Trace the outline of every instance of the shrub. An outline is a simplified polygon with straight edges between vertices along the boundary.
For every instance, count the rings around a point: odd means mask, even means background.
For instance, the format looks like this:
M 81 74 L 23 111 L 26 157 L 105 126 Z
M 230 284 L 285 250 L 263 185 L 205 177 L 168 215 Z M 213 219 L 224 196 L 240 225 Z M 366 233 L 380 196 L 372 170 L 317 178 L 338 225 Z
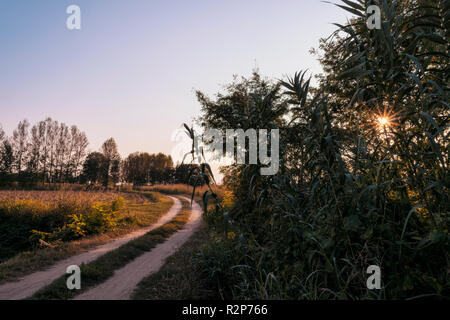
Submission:
M 0 191 L 0 261 L 8 259 L 17 253 L 28 250 L 40 244 L 39 239 L 52 243 L 57 243 L 61 241 L 69 241 L 109 231 L 114 231 L 119 222 L 117 215 L 125 206 L 127 199 L 136 203 L 148 201 L 144 196 L 137 194 L 123 194 L 123 197 L 113 193 L 61 192 L 45 192 L 31 191 L 25 192 L 13 191 Z

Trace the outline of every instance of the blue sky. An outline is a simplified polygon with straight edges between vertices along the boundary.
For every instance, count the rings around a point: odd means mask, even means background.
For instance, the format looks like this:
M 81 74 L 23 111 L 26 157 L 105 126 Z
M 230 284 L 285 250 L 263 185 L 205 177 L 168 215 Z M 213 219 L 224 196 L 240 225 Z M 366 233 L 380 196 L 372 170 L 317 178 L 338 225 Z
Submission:
M 337 7 L 318 0 L 164 0 L 0 0 L 0 123 L 9 135 L 19 121 L 25 118 L 34 123 L 49 116 L 68 125 L 76 124 L 89 138 L 91 150 L 97 150 L 103 141 L 114 136 L 123 157 L 134 151 L 161 152 L 170 153 L 175 143 L 171 141 L 171 133 L 184 122 L 188 122 L 199 115 L 200 107 L 194 96 L 194 90 L 199 89 L 211 95 L 220 90 L 220 86 L 229 82 L 234 74 L 248 76 L 254 67 L 258 67 L 263 75 L 275 78 L 291 75 L 297 70 L 309 68 L 314 74 L 321 71 L 315 57 L 309 54 L 310 48 L 318 46 L 319 38 L 329 36 L 335 29 L 332 22 L 345 22 L 347 14 Z M 71 31 L 66 28 L 66 8 L 73 3 L 81 7 L 83 29 Z

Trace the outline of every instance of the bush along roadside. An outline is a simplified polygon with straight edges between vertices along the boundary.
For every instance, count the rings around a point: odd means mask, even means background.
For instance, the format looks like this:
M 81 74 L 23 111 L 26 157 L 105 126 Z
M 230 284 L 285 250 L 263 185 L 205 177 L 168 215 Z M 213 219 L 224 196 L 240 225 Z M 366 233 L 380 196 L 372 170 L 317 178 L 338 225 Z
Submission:
M 42 243 L 51 244 L 50 246 L 58 245 L 64 242 L 72 241 L 107 232 L 114 231 L 119 225 L 123 225 L 119 214 L 125 207 L 127 201 L 123 197 L 119 196 L 113 200 L 92 202 L 83 200 L 63 199 L 49 203 L 37 200 L 5 200 L 0 202 L 0 232 L 2 236 L 0 240 L 0 261 L 5 261 L 18 253 L 28 251 L 39 247 Z

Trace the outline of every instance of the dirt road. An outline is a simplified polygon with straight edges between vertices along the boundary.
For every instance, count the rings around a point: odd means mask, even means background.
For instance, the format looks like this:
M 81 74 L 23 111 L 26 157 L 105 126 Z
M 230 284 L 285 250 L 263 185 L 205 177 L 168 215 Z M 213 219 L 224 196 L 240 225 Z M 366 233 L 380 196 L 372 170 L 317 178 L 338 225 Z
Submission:
M 116 271 L 112 277 L 103 283 L 75 297 L 76 300 L 125 300 L 130 299 L 133 292 L 139 282 L 149 275 L 159 270 L 163 265 L 166 259 L 174 253 L 178 248 L 182 246 L 197 229 L 201 221 L 201 214 L 202 210 L 198 204 L 194 202 L 192 208 L 190 218 L 183 228 L 171 236 L 164 242 L 158 245 L 151 251 L 140 256 L 122 268 Z

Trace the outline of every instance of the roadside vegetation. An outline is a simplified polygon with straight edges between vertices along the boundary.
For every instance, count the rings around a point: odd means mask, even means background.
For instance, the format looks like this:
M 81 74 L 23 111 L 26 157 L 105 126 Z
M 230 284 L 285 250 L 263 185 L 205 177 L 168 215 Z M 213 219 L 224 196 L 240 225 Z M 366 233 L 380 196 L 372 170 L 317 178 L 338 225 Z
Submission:
M 173 204 L 172 200 L 155 192 L 127 193 L 103 192 L 16 191 L 0 191 L 0 226 L 1 232 L 0 251 L 2 260 L 0 264 L 0 283 L 7 282 L 29 273 L 40 270 L 60 260 L 89 249 L 112 240 L 117 237 L 152 224 L 163 214 L 168 211 Z
M 195 256 L 196 270 L 201 270 L 209 285 L 225 299 L 450 299 L 450 271 L 449 126 L 449 35 L 449 0 L 387 1 L 343 1 L 342 8 L 355 16 L 327 39 L 323 39 L 316 53 L 325 72 L 318 76 L 318 86 L 313 88 L 306 72 L 300 72 L 281 81 L 263 78 L 257 71 L 249 78 L 236 78 L 213 98 L 198 91 L 197 96 L 203 110 L 199 123 L 206 129 L 220 129 L 224 135 L 227 128 L 280 130 L 280 171 L 275 176 L 261 176 L 259 170 L 263 164 L 223 167 L 225 185 L 233 194 L 228 204 L 212 201 L 217 207 L 206 214 L 206 221 L 214 235 Z M 367 29 L 365 9 L 369 4 L 379 4 L 382 10 L 382 29 Z M 381 267 L 381 290 L 370 290 L 366 284 L 369 276 L 366 271 L 371 264 Z M 204 201 L 218 200 L 209 191 L 204 194 Z M 207 181 L 213 181 L 206 169 L 203 174 Z

